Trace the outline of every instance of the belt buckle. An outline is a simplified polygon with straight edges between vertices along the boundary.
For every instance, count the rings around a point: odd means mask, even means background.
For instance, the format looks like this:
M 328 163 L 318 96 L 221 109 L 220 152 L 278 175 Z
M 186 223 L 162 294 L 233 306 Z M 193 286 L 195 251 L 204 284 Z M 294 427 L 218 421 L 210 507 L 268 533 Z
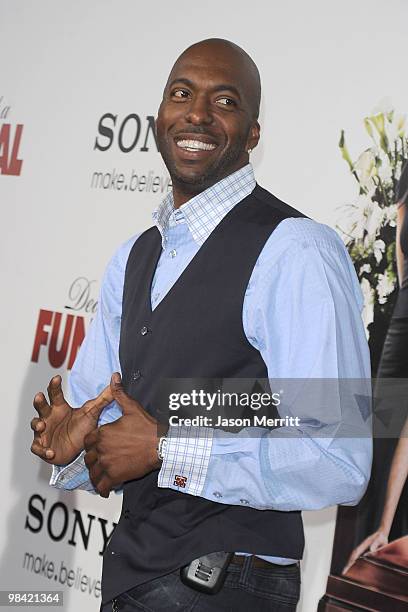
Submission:
M 114 599 L 112 601 L 112 612 L 119 612 L 118 603 L 117 605 L 117 601 L 118 600 Z

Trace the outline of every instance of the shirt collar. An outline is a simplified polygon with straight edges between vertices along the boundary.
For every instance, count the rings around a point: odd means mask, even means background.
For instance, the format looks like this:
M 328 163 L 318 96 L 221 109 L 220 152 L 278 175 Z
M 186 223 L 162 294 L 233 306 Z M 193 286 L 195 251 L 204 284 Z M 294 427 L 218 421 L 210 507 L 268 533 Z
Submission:
M 165 247 L 167 229 L 180 223 L 186 223 L 195 241 L 201 246 L 226 214 L 239 202 L 251 193 L 255 187 L 256 183 L 252 167 L 249 162 L 248 164 L 226 177 L 188 201 L 178 209 L 174 209 L 173 192 L 168 194 L 153 213 L 153 219 L 161 234 L 163 249 Z

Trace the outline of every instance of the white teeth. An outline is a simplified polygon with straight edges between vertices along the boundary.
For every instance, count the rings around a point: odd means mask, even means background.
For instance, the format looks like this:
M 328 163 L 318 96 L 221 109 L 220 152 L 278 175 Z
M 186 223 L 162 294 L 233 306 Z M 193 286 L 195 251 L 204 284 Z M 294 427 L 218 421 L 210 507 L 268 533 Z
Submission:
M 176 143 L 178 147 L 191 151 L 200 150 L 208 150 L 208 151 L 216 149 L 216 145 L 207 143 L 201 141 L 195 140 L 181 140 Z

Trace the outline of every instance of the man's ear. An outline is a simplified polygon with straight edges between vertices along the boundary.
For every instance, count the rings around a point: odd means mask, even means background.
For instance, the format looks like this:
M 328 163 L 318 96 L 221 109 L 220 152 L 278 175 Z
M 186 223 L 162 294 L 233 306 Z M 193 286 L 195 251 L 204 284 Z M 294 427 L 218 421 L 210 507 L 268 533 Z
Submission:
M 250 129 L 250 133 L 247 142 L 247 150 L 251 149 L 252 150 L 257 146 L 260 136 L 260 126 L 258 121 L 254 122 Z

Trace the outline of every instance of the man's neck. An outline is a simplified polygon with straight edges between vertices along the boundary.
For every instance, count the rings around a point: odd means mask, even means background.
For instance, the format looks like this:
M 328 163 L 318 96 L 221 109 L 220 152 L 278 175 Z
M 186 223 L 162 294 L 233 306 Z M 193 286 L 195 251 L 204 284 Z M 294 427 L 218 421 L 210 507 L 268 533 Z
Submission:
M 206 184 L 199 187 L 195 185 L 191 185 L 187 186 L 184 184 L 177 183 L 172 180 L 173 188 L 173 204 L 175 209 L 179 208 L 184 204 L 207 189 L 211 187 L 218 182 L 218 179 L 210 184 Z
M 248 162 L 248 158 L 244 162 L 222 175 L 202 185 L 194 185 L 183 183 L 172 177 L 173 193 L 173 203 L 175 209 L 179 208 L 194 197 L 206 190 L 212 187 L 217 183 L 246 165 Z
M 202 189 L 198 191 L 186 193 L 185 191 L 179 190 L 173 183 L 173 201 L 174 209 L 177 209 L 194 197 L 200 193 L 206 189 Z

